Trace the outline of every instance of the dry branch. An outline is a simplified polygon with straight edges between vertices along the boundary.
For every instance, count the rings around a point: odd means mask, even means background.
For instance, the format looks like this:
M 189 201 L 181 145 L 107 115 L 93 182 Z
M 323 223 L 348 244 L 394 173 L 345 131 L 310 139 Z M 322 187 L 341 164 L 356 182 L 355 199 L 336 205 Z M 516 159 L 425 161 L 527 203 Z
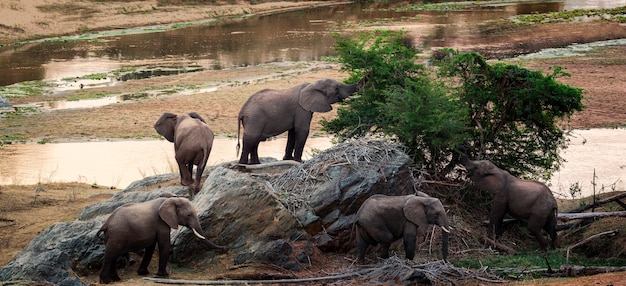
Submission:
M 617 230 L 610 230 L 612 231 L 607 231 L 593 235 L 587 238 L 582 241 L 572 245 L 568 246 L 566 254 L 566 263 L 570 262 L 569 261 L 569 254 L 572 249 L 584 244 L 596 238 L 607 235 L 614 235 L 619 231 Z
M 195 280 L 173 279 L 146 277 L 142 278 L 145 280 L 157 283 L 170 284 L 177 284 L 181 285 L 184 284 L 207 285 L 238 285 L 261 284 L 272 284 L 295 283 L 315 282 L 329 280 L 338 280 L 352 277 L 362 275 L 372 270 L 370 269 L 364 270 L 328 276 L 307 278 L 286 279 L 266 280 Z
M 568 211 L 567 213 L 579 213 L 592 208 L 596 208 L 600 206 L 610 202 L 615 201 L 622 205 L 620 201 L 619 200 L 623 198 L 626 198 L 626 192 L 624 192 L 605 199 L 599 200 L 592 204 L 584 206 Z
M 487 243 L 492 245 L 497 249 L 505 252 L 509 254 L 516 254 L 516 251 L 513 249 L 494 240 L 489 238 L 488 237 L 483 235 L 483 240 Z

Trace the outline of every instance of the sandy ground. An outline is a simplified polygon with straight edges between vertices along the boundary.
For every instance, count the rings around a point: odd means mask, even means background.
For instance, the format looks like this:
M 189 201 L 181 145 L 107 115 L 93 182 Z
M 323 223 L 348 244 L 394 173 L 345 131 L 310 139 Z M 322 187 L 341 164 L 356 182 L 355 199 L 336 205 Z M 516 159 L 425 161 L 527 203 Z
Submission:
M 340 79 L 345 77 L 336 66 L 323 65 L 304 72 L 294 72 L 245 85 L 227 87 L 212 94 L 212 98 L 222 99 L 220 105 L 208 101 L 206 93 L 175 98 L 166 98 L 109 106 L 93 110 L 74 110 L 21 117 L 18 121 L 0 120 L 0 130 L 35 141 L 46 138 L 52 141 L 77 141 L 100 140 L 104 138 L 123 138 L 150 137 L 154 135 L 152 118 L 158 118 L 164 107 L 173 112 L 186 112 L 192 101 L 200 114 L 206 114 L 216 132 L 223 135 L 232 135 L 236 129 L 236 115 L 243 101 L 251 94 L 263 88 L 285 88 L 300 82 L 329 77 Z M 210 17 L 262 12 L 311 4 L 311 2 L 286 2 L 251 5 L 194 6 L 161 6 L 155 1 L 94 1 L 36 0 L 28 1 L 9 0 L 0 2 L 0 43 L 5 44 L 20 40 L 96 30 L 198 20 Z M 40 194 L 34 193 L 36 186 L 0 186 L 0 265 L 4 265 L 35 236 L 55 221 L 72 220 L 83 206 L 109 198 L 111 191 L 83 184 L 46 185 L 48 192 Z M 523 61 L 523 66 L 547 71 L 549 66 L 560 65 L 573 75 L 561 81 L 585 89 L 585 111 L 575 114 L 571 123 L 574 128 L 622 126 L 626 123 L 626 103 L 622 96 L 626 88 L 626 46 L 603 48 L 584 57 Z M 554 45 L 560 42 L 571 43 L 573 34 L 583 41 L 580 31 L 591 27 L 580 25 L 561 25 L 563 26 L 536 27 L 518 34 L 516 40 Z M 624 272 L 569 280 L 530 281 L 525 284 L 573 285 L 619 285 L 626 280 Z M 206 74 L 197 73 L 173 77 L 127 82 L 113 88 L 126 91 L 140 90 L 147 86 L 166 85 L 172 82 L 198 83 L 204 81 Z M 213 72 L 210 77 L 228 80 L 274 73 L 286 73 L 281 67 L 252 67 L 244 69 Z M 624 34 L 622 25 L 605 29 L 594 29 L 593 39 Z M 130 281 L 119 285 L 143 284 L 130 272 Z M 13 104 L 42 100 L 34 97 Z M 319 124 L 314 123 L 314 132 L 319 132 Z

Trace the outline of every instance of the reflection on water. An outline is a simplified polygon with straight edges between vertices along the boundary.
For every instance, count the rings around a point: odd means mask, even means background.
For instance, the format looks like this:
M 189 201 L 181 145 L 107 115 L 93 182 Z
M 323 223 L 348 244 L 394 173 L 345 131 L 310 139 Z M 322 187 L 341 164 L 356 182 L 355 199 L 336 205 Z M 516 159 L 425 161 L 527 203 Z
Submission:
M 165 140 L 142 140 L 135 141 L 95 142 L 6 145 L 0 149 L 0 157 L 2 161 L 0 168 L 0 184 L 33 184 L 51 182 L 79 182 L 124 188 L 134 181 L 150 175 L 178 172 L 178 167 L 174 157 L 173 144 Z M 236 140 L 227 138 L 216 138 L 209 159 L 208 166 L 238 160 L 235 153 Z M 264 157 L 274 157 L 280 160 L 284 154 L 286 138 L 279 138 L 271 141 L 262 142 L 259 147 L 259 156 Z M 312 150 L 324 150 L 331 146 L 330 140 L 327 136 L 307 139 L 303 160 L 311 158 Z
M 35 184 L 39 182 L 62 181 L 76 181 L 123 188 L 134 181 L 150 175 L 178 172 L 174 157 L 173 144 L 164 140 L 142 140 L 136 141 L 97 142 L 45 144 L 27 144 L 7 145 L 0 149 L 0 157 L 2 161 L 0 168 L 0 184 Z M 591 196 L 594 188 L 591 184 L 595 172 L 597 193 L 605 185 L 605 192 L 610 191 L 612 185 L 618 190 L 626 189 L 626 165 L 621 154 L 626 154 L 626 129 L 606 129 L 574 130 L 571 145 L 562 155 L 566 161 L 559 172 L 555 173 L 549 184 L 556 196 L 562 198 L 572 198 L 569 189 L 572 184 L 578 183 L 582 190 L 581 196 Z M 238 160 L 235 154 L 236 139 L 216 138 L 209 160 L 209 166 Z M 258 150 L 262 157 L 282 158 L 286 142 L 285 137 L 261 143 Z M 325 150 L 332 145 L 328 137 L 317 137 L 307 139 L 304 160 L 311 159 L 312 149 Z
M 393 7 L 406 6 L 407 2 L 393 1 L 382 3 L 335 5 L 274 14 L 232 19 L 224 19 L 180 29 L 141 34 L 120 34 L 103 38 L 98 41 L 62 41 L 40 42 L 0 49 L 0 86 L 31 80 L 56 79 L 106 72 L 124 67 L 169 62 L 181 65 L 196 64 L 207 69 L 254 65 L 269 62 L 318 60 L 322 57 L 334 54 L 333 47 L 335 43 L 332 33 L 354 25 L 384 21 L 415 22 L 421 34 L 430 35 L 427 40 L 435 47 L 455 47 L 455 39 L 459 33 L 479 33 L 469 27 L 485 21 L 505 18 L 519 14 L 550 12 L 582 8 L 608 8 L 626 5 L 626 0 L 573 0 L 569 1 L 544 1 L 516 3 L 512 1 L 495 5 L 486 3 L 460 11 L 395 11 Z

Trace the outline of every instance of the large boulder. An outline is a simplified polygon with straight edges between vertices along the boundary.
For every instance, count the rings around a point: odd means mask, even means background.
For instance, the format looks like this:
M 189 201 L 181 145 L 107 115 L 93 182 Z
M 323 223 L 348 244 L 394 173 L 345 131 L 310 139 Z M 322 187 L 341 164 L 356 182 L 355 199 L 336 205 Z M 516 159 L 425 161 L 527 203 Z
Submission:
M 26 246 L 19 256 L 0 269 L 0 281 L 16 281 L 20 280 L 45 281 L 58 285 L 83 285 L 87 283 L 80 280 L 76 273 L 86 273 L 99 268 L 103 256 L 104 246 L 100 240 L 96 237 L 96 233 L 102 224 L 102 219 L 80 222 L 63 222 L 55 223 L 43 232 Z
M 384 140 L 358 140 L 340 144 L 321 153 L 305 163 L 288 169 L 278 174 L 257 174 L 243 173 L 230 168 L 231 162 L 208 169 L 206 179 L 201 190 L 192 200 L 207 238 L 216 244 L 227 246 L 229 251 L 222 254 L 204 247 L 185 226 L 172 231 L 171 261 L 183 267 L 206 269 L 209 265 L 258 264 L 272 264 L 295 272 L 308 266 L 311 256 L 320 251 L 334 251 L 350 249 L 350 236 L 356 212 L 363 201 L 373 194 L 403 195 L 414 192 L 409 166 L 412 161 L 399 147 Z M 167 193 L 183 196 L 188 195 L 188 188 L 179 185 L 177 173 L 150 177 L 136 182 L 106 201 L 86 207 L 79 216 L 79 220 L 55 224 L 34 239 L 24 250 L 22 254 L 0 270 L 0 281 L 30 280 L 35 281 L 46 281 L 61 285 L 79 285 L 83 283 L 73 273 L 81 275 L 99 272 L 104 248 L 103 242 L 95 234 L 108 214 L 124 203 L 150 200 Z

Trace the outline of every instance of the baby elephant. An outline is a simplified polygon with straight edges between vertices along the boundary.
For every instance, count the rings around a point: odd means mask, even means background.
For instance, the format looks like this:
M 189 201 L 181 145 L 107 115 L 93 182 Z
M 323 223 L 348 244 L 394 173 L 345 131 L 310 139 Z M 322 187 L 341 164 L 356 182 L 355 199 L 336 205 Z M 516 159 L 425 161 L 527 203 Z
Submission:
M 193 206 L 188 199 L 180 197 L 162 197 L 141 203 L 127 203 L 116 209 L 107 219 L 97 233 L 98 238 L 104 232 L 105 253 L 103 265 L 100 275 L 100 283 L 108 283 L 121 280 L 116 271 L 116 261 L 119 256 L 126 255 L 130 252 L 145 249 L 144 255 L 137 271 L 139 275 L 148 275 L 148 266 L 157 244 L 159 248 L 159 257 L 158 276 L 168 276 L 166 269 L 170 248 L 170 229 L 177 229 L 179 225 L 183 225 L 191 229 L 196 236 L 209 248 L 224 251 L 224 247 L 213 244 L 202 235 L 203 231 Z
M 214 138 L 214 134 L 208 126 L 203 118 L 195 112 L 178 115 L 170 113 L 164 113 L 154 125 L 155 130 L 169 141 L 174 143 L 175 153 L 175 158 L 178 164 L 181 177 L 181 184 L 187 186 L 194 183 L 193 189 L 190 189 L 191 198 L 200 190 L 200 181 L 208 160 L 209 155 L 211 151 Z M 195 184 L 192 177 L 193 165 L 197 165 Z
M 397 196 L 373 195 L 364 202 L 359 209 L 356 216 L 356 228 L 358 257 L 359 263 L 363 264 L 366 250 L 369 245 L 376 245 L 380 243 L 382 248 L 381 253 L 381 258 L 388 258 L 390 244 L 402 237 L 404 244 L 406 258 L 410 260 L 414 258 L 416 246 L 416 236 L 419 232 L 423 238 L 429 224 L 434 224 L 440 226 L 444 232 L 442 236 L 442 259 L 447 260 L 449 224 L 445 209 L 439 199 L 413 195 Z
M 493 231 L 498 238 L 503 232 L 502 224 L 504 215 L 508 213 L 514 218 L 526 221 L 529 230 L 538 240 L 542 250 L 545 250 L 548 243 L 547 239 L 540 233 L 543 228 L 551 237 L 551 247 L 555 249 L 557 237 L 556 229 L 557 221 L 557 203 L 550 189 L 544 183 L 516 178 L 508 172 L 499 168 L 488 160 L 472 161 L 463 155 L 462 163 L 467 170 L 469 178 L 475 183 L 476 187 L 489 192 L 494 195 L 490 213 L 490 226 L 489 237 L 493 238 Z

